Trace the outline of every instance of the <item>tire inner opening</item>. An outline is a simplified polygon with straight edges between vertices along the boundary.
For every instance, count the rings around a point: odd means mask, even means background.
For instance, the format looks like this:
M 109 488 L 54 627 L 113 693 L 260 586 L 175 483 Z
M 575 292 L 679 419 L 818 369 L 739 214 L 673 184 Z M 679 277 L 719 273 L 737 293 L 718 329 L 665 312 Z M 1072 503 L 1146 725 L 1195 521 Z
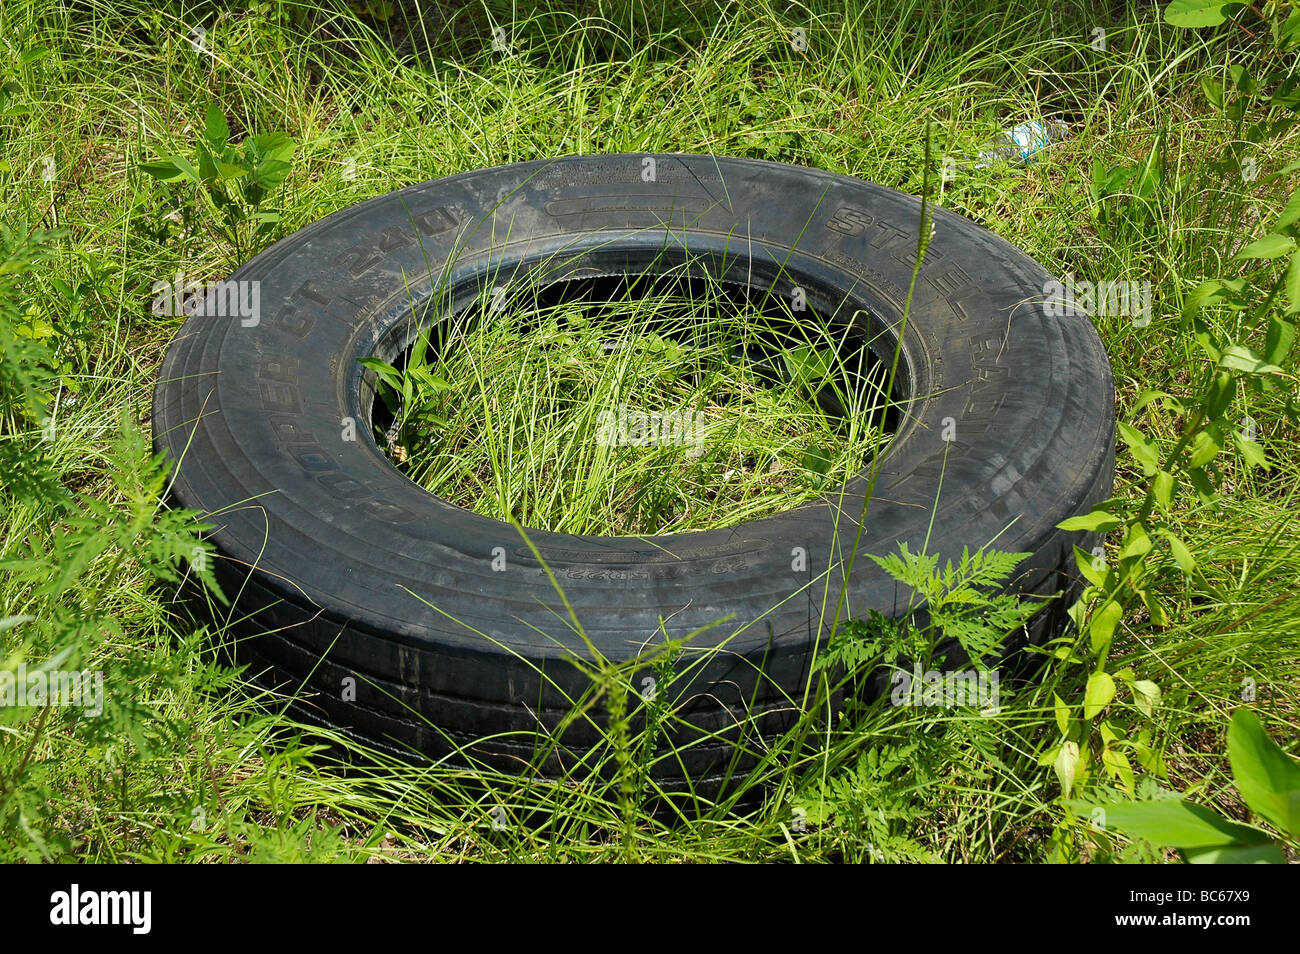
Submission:
M 664 275 L 604 274 L 512 285 L 481 282 L 477 295 L 426 327 L 377 374 L 370 418 L 376 442 L 399 471 L 433 494 L 479 514 L 537 529 L 598 536 L 642 536 L 717 529 L 787 510 L 834 490 L 884 451 L 909 390 L 901 360 L 890 401 L 885 396 L 895 341 L 878 319 L 861 311 L 832 313 L 795 293 L 784 297 L 734 281 L 681 271 Z

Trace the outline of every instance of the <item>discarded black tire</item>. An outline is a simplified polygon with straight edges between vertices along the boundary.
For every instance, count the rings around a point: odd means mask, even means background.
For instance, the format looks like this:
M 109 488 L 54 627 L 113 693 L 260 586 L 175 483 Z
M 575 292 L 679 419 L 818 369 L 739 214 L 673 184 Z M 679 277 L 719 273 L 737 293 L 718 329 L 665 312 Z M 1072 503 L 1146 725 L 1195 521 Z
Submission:
M 905 327 L 900 323 L 916 254 L 920 204 L 915 198 L 843 175 L 760 161 L 681 155 L 612 155 L 513 164 L 423 183 L 349 208 L 293 234 L 239 269 L 230 280 L 257 284 L 260 312 L 190 317 L 161 367 L 153 414 L 155 446 L 178 462 L 173 501 L 209 515 L 222 588 L 236 599 L 235 625 L 252 672 L 268 682 L 299 687 L 303 715 L 393 751 L 543 774 L 563 773 L 596 737 L 597 728 L 579 719 L 552 750 L 543 742 L 590 684 L 570 659 L 590 657 L 542 566 L 514 528 L 442 502 L 409 481 L 388 462 L 366 426 L 374 390 L 355 358 L 397 355 L 409 342 L 410 302 L 439 302 L 438 314 L 502 280 L 558 280 L 641 271 L 689 259 L 724 280 L 787 295 L 798 285 L 817 312 L 861 322 L 886 355 L 902 330 L 900 380 L 910 400 L 882 464 L 858 552 L 883 554 L 904 541 L 918 551 L 933 520 L 928 549 L 948 559 L 997 539 L 998 549 L 1032 552 L 1012 586 L 1025 593 L 1050 594 L 1076 586 L 1071 543 L 1091 547 L 1093 539 L 1054 528 L 1111 493 L 1114 455 L 1113 385 L 1107 357 L 1087 316 L 1053 316 L 1043 303 L 1051 276 L 1022 252 L 966 219 L 940 209 Z M 861 512 L 865 478 L 858 476 L 837 496 L 731 529 L 646 539 L 529 533 L 600 654 L 627 661 L 655 643 L 717 623 L 694 640 L 670 696 L 677 715 L 699 731 L 654 769 L 665 787 L 709 786 L 753 761 L 728 728 L 743 723 L 760 740 L 788 727 L 808 679 L 814 640 L 832 615 Z M 849 585 L 849 609 L 900 613 L 908 597 L 866 557 L 856 560 Z M 1062 626 L 1064 599 L 1034 619 L 1025 638 L 1040 643 Z

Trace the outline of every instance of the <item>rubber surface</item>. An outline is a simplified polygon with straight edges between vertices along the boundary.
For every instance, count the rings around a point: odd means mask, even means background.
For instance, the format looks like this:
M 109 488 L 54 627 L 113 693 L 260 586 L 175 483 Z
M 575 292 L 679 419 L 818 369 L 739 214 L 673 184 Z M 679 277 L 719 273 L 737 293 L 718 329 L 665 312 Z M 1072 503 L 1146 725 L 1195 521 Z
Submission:
M 684 155 L 612 155 L 504 165 L 416 185 L 339 212 L 284 239 L 230 277 L 260 283 L 260 320 L 194 316 L 185 323 L 161 366 L 154 407 L 154 445 L 179 461 L 172 499 L 209 515 L 223 589 L 236 596 L 242 648 L 263 680 L 304 687 L 303 714 L 394 750 L 462 762 L 467 755 L 510 770 L 561 773 L 595 738 L 595 726 L 575 722 L 551 757 L 534 765 L 538 728 L 552 731 L 590 684 L 569 659 L 591 657 L 541 565 L 513 527 L 454 507 L 419 488 L 390 466 L 367 426 L 374 381 L 357 356 L 394 357 L 410 343 L 411 300 L 435 317 L 464 304 L 483 287 L 640 271 L 690 259 L 726 280 L 788 297 L 797 285 L 820 314 L 858 317 L 888 354 L 899 331 L 917 245 L 918 199 L 844 175 L 760 161 Z M 1077 586 L 1071 545 L 1092 546 L 1092 535 L 1057 531 L 1055 524 L 1110 495 L 1114 460 L 1114 392 L 1107 356 L 1087 316 L 1050 317 L 1042 305 L 1049 274 L 1019 250 L 960 216 L 936 208 L 935 228 L 903 335 L 902 385 L 912 398 L 883 460 L 858 552 L 884 554 L 903 541 L 919 551 L 931 525 L 929 549 L 946 559 L 986 544 L 1033 553 L 1012 585 L 1020 592 L 1050 594 Z M 705 737 L 655 770 L 667 784 L 702 784 L 745 766 L 724 730 L 748 712 L 762 737 L 788 726 L 808 678 L 814 640 L 833 614 L 867 487 L 862 476 L 806 506 L 730 529 L 652 538 L 600 538 L 529 532 L 600 654 L 628 661 L 655 644 L 703 628 L 677 666 L 688 672 L 671 687 L 671 705 Z M 848 581 L 850 615 L 902 612 L 909 596 L 864 555 Z M 1039 643 L 1061 627 L 1065 600 L 1032 622 L 1027 638 Z

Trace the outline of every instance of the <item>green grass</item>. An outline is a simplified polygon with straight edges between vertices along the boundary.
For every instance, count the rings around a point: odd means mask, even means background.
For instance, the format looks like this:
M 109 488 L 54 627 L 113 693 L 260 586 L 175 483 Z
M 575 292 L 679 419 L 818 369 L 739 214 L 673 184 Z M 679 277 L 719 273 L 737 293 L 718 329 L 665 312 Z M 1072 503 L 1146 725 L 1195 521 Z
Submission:
M 401 363 L 412 380 L 412 400 L 404 403 L 395 386 L 381 386 L 394 421 L 376 434 L 401 470 L 426 489 L 473 511 L 533 528 L 590 535 L 651 535 L 734 525 L 797 506 L 860 471 L 883 441 L 885 363 L 873 360 L 861 368 L 846 357 L 866 352 L 848 333 L 778 306 L 767 316 L 753 303 L 731 301 L 720 287 L 674 288 L 661 286 L 566 289 L 558 304 L 543 300 L 537 287 L 521 301 L 483 303 L 424 353 Z
M 1275 174 L 1298 153 L 1295 127 L 1246 131 L 1209 104 L 1199 82 L 1245 64 L 1258 76 L 1271 60 L 1243 29 L 1176 31 L 1148 4 L 1116 13 L 1052 11 L 1034 0 L 993 4 L 618 2 L 545 5 L 527 16 L 503 4 L 403 4 L 386 23 L 334 3 L 144 4 L 10 0 L 0 13 L 0 194 L 6 222 L 66 231 L 46 259 L 15 279 L 11 332 L 38 340 L 54 354 L 52 441 L 14 393 L 2 397 L 0 618 L 35 617 L 0 630 L 0 665 L 33 664 L 73 645 L 66 664 L 104 670 L 114 715 L 102 725 L 53 708 L 0 709 L 0 858 L 124 860 L 840 860 L 1041 861 L 1062 856 L 1062 833 L 1074 832 L 1075 858 L 1102 851 L 1069 826 L 1056 773 L 1040 760 L 1059 735 L 1053 700 L 1080 698 L 1089 669 L 1056 659 L 1040 683 L 1006 690 L 999 714 L 883 707 L 834 719 L 823 691 L 791 702 L 809 709 L 792 736 L 773 745 L 746 798 L 692 806 L 690 817 L 654 814 L 637 729 L 612 733 L 593 760 L 611 768 L 603 778 L 556 785 L 439 766 L 409 766 L 342 741 L 332 750 L 207 653 L 222 636 L 180 612 L 166 568 L 182 573 L 185 554 L 168 552 L 142 445 L 120 436 L 147 422 L 153 375 L 180 320 L 150 314 L 151 285 L 181 272 L 196 282 L 227 276 L 250 251 L 338 209 L 417 181 L 499 163 L 604 151 L 707 152 L 812 165 L 920 194 L 939 172 L 924 165 L 927 128 L 937 156 L 973 157 L 1002 127 L 1046 115 L 1071 122 L 1071 136 L 1030 164 L 959 170 L 937 199 L 1010 240 L 1058 275 L 1152 282 L 1153 320 L 1095 319 L 1113 364 L 1121 418 L 1149 388 L 1183 394 L 1206 361 L 1181 306 L 1200 280 L 1238 274 L 1232 255 L 1276 219 L 1292 184 Z M 830 478 L 869 456 L 878 433 L 821 415 L 806 389 L 749 381 L 726 343 L 677 352 L 677 338 L 620 331 L 614 362 L 594 359 L 608 332 L 574 327 L 561 307 L 523 349 L 509 324 L 466 334 L 465 348 L 444 358 L 490 369 L 453 396 L 452 426 L 406 448 L 412 478 L 482 512 L 573 532 L 654 532 L 722 525 L 806 500 L 821 485 L 803 450 L 832 447 Z M 1157 683 L 1161 698 L 1149 716 L 1117 700 L 1114 718 L 1133 718 L 1168 773 L 1137 769 L 1139 792 L 1174 790 L 1244 819 L 1223 756 L 1228 713 L 1248 694 L 1270 733 L 1294 751 L 1300 657 L 1297 432 L 1285 410 L 1295 392 L 1277 389 L 1236 395 L 1233 414 L 1253 419 L 1270 466 L 1252 470 L 1232 451 L 1219 458 L 1226 482 L 1212 503 L 1179 486 L 1168 520 L 1197 562 L 1191 575 L 1160 550 L 1151 587 L 1169 623 L 1132 608 L 1120 623 L 1110 665 Z M 261 202 L 279 220 L 229 236 L 193 189 L 158 184 L 137 166 L 170 154 L 191 156 L 210 101 L 229 117 L 232 139 L 282 130 L 299 144 L 285 186 Z M 683 447 L 602 447 L 590 440 L 600 405 L 573 400 L 579 387 L 619 402 L 633 373 L 658 380 L 645 410 L 701 408 L 714 450 L 692 459 Z M 678 302 L 615 304 L 603 326 L 640 327 L 648 309 L 695 328 L 724 314 L 706 294 Z M 1164 446 L 1177 441 L 1181 417 L 1149 403 L 1132 420 Z M 593 680 L 593 707 L 637 691 L 625 673 L 604 669 Z M 54 474 L 72 502 L 59 509 L 23 482 L 28 466 Z M 1138 505 L 1149 481 L 1121 452 L 1116 495 Z M 1232 340 L 1247 334 L 1249 313 L 1217 308 L 1205 318 Z M 1076 797 L 1119 798 L 1116 780 L 1096 772 Z M 1150 860 L 1149 848 L 1119 844 L 1124 860 Z M 507 26 L 506 50 L 492 50 L 492 25 Z M 202 52 L 188 42 L 196 23 L 208 30 Z M 1106 29 L 1106 51 L 1089 45 L 1096 26 Z M 1257 178 L 1239 174 L 1244 157 L 1258 162 Z

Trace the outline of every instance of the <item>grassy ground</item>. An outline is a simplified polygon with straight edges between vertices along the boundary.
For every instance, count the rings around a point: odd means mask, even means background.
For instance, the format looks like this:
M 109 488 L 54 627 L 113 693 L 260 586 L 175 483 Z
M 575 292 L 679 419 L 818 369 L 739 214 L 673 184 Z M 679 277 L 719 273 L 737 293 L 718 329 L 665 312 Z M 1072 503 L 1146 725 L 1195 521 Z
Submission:
M 833 727 L 811 712 L 803 745 L 778 752 L 744 807 L 725 803 L 687 821 L 648 814 L 642 789 L 554 788 L 384 760 L 344 770 L 281 711 L 284 700 L 252 692 L 203 651 L 221 636 L 175 612 L 176 542 L 187 532 L 155 511 L 158 488 L 135 428 L 147 424 L 153 375 L 180 319 L 150 313 L 154 282 L 223 278 L 254 251 L 325 214 L 411 183 L 482 166 L 568 154 L 623 151 L 708 152 L 813 165 L 919 194 L 940 170 L 924 168 L 926 130 L 957 173 L 939 186 L 939 201 L 1014 242 L 1058 275 L 1152 283 L 1152 321 L 1095 318 L 1114 366 L 1120 412 L 1163 447 L 1176 443 L 1183 419 L 1156 401 L 1132 412 L 1141 391 L 1188 395 L 1206 362 L 1182 306 L 1199 281 L 1241 273 L 1230 257 L 1275 220 L 1291 191 L 1282 170 L 1300 138 L 1275 109 L 1252 108 L 1250 136 L 1208 100 L 1201 81 L 1275 68 L 1260 29 L 1174 30 L 1153 5 L 900 3 L 604 2 L 540 4 L 536 13 L 502 3 L 350 7 L 335 3 L 127 4 L 9 0 L 0 14 L 0 191 L 9 228 L 61 230 L 31 271 L 8 270 L 7 360 L 19 354 L 18 338 L 40 347 L 53 421 L 47 434 L 16 392 L 4 394 L 0 629 L 5 667 L 62 656 L 62 665 L 102 670 L 112 703 L 101 721 L 41 706 L 0 708 L 0 858 L 119 860 L 859 860 L 1027 861 L 1154 857 L 1146 846 L 1088 836 L 1061 802 L 1061 776 L 1043 756 L 1059 737 L 1056 700 L 1080 697 L 1090 668 L 1058 659 L 1041 685 L 1009 693 L 998 716 L 879 707 Z M 1233 392 L 1233 419 L 1251 418 L 1269 465 L 1251 470 L 1232 449 L 1220 458 L 1223 482 L 1213 501 L 1178 486 L 1166 520 L 1196 563 L 1190 573 L 1169 549 L 1151 556 L 1150 593 L 1167 620 L 1136 604 L 1119 623 L 1109 662 L 1159 686 L 1157 705 L 1113 701 L 1110 722 L 1129 726 L 1138 793 L 1179 792 L 1244 820 L 1222 753 L 1228 712 L 1249 701 L 1273 736 L 1294 750 L 1300 656 L 1298 477 L 1286 387 Z M 283 131 L 298 145 L 286 178 L 256 205 L 212 206 L 191 187 L 158 183 L 139 164 L 193 152 L 212 102 L 228 119 L 232 139 Z M 965 163 L 1001 128 L 1044 115 L 1070 122 L 1070 136 L 1033 162 L 976 169 Z M 531 500 L 535 514 L 577 514 L 579 532 L 646 519 L 673 526 L 677 504 L 650 514 L 618 496 L 621 477 L 571 505 Z M 1151 482 L 1135 459 L 1121 453 L 1116 494 L 1137 507 Z M 1076 798 L 1122 799 L 1123 776 L 1096 770 L 1075 785 Z M 754 465 L 754 494 L 788 502 L 807 488 Z M 461 479 L 465 502 L 488 508 L 481 461 L 429 481 Z M 747 434 L 747 453 L 809 437 L 789 429 Z M 1212 318 L 1223 334 L 1248 336 L 1247 313 L 1224 309 Z M 736 513 L 731 499 L 698 516 L 708 522 Z M 495 395 L 517 418 L 519 390 Z

